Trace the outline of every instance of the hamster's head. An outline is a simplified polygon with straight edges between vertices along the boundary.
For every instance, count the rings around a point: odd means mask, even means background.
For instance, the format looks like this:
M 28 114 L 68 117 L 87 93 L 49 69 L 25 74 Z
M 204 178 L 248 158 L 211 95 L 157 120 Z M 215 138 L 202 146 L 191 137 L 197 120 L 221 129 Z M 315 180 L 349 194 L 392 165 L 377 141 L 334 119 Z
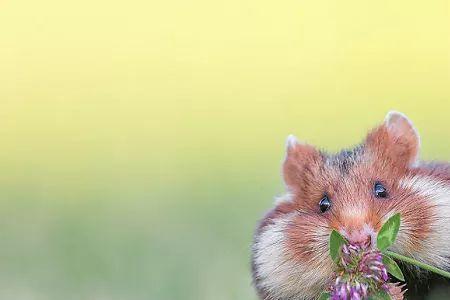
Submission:
M 373 247 L 376 242 L 376 236 L 382 225 L 389 217 L 397 213 L 401 213 L 401 225 L 397 240 L 390 249 L 442 268 L 449 268 L 450 241 L 450 185 L 418 167 L 419 137 L 411 122 L 402 113 L 390 112 L 383 123 L 370 132 L 362 144 L 350 150 L 328 155 L 307 144 L 301 143 L 293 136 L 288 137 L 286 155 L 282 170 L 287 190 L 286 195 L 277 199 L 275 206 L 261 222 L 256 232 L 253 248 L 253 274 L 256 287 L 262 299 L 311 299 L 318 296 L 332 276 L 333 264 L 329 254 L 329 235 L 333 229 L 338 231 L 352 243 L 365 243 Z

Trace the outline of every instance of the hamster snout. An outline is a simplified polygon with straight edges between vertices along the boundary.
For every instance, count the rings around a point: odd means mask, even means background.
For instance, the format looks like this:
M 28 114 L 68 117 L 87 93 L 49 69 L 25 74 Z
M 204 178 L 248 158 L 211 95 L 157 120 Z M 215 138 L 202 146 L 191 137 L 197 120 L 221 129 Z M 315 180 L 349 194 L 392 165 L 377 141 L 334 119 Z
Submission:
M 341 233 L 351 244 L 357 244 L 368 248 L 369 247 L 374 247 L 376 243 L 376 235 L 374 230 L 370 227 L 367 225 L 360 229 L 353 229 L 349 231 L 343 230 L 342 229 Z

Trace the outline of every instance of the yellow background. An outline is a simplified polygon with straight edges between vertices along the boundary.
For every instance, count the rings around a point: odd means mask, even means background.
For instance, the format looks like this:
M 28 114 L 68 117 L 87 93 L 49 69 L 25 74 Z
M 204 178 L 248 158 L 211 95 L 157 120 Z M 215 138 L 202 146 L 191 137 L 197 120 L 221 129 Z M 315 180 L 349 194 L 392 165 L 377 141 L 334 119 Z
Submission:
M 388 109 L 400 110 L 413 119 L 422 136 L 422 154 L 426 159 L 450 159 L 448 118 L 450 94 L 450 10 L 448 1 L 267 1 L 245 0 L 213 1 L 103 1 L 1 0 L 0 8 L 0 299 L 105 299 L 204 300 L 255 299 L 249 272 L 249 248 L 255 222 L 270 205 L 273 196 L 284 191 L 279 172 L 285 137 L 291 133 L 306 141 L 332 151 L 358 143 L 368 129 L 381 121 Z

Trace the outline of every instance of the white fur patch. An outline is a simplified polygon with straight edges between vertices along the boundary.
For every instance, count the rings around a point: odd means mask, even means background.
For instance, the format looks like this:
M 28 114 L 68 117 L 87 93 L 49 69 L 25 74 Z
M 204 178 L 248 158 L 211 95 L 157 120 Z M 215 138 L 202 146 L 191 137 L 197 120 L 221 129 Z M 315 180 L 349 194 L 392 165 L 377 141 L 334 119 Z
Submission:
M 429 176 L 417 176 L 403 178 L 400 182 L 401 187 L 412 191 L 429 200 L 433 210 L 432 231 L 428 238 L 423 241 L 424 249 L 421 253 L 411 253 L 412 256 L 427 263 L 443 268 L 450 268 L 450 263 L 449 259 L 450 255 L 450 185 L 436 178 Z
M 290 193 L 289 193 L 276 197 L 275 198 L 275 205 L 278 205 L 282 203 L 288 203 L 293 201 L 293 195 Z
M 285 217 L 274 220 L 273 224 L 267 225 L 261 234 L 257 237 L 254 245 L 253 245 L 254 261 L 258 283 L 258 287 L 268 291 L 273 299 L 293 299 L 304 300 L 316 297 L 323 287 L 331 273 L 331 268 L 326 263 L 327 255 L 321 258 L 315 257 L 312 261 L 306 262 L 299 262 L 294 259 L 286 244 L 287 241 L 286 230 L 297 213 L 291 213 Z
M 288 135 L 288 136 L 286 140 L 286 148 L 289 149 L 290 149 L 298 145 L 299 144 L 299 140 L 292 134 Z

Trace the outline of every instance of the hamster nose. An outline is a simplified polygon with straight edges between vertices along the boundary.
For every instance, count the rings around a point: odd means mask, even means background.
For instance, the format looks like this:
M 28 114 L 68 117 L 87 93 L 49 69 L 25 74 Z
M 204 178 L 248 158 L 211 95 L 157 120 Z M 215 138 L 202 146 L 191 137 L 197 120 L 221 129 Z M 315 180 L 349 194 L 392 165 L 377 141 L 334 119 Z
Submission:
M 370 233 L 363 231 L 353 231 L 349 233 L 347 237 L 350 243 L 355 244 L 356 244 L 367 247 L 371 247 L 373 243 L 372 239 L 372 235 Z

